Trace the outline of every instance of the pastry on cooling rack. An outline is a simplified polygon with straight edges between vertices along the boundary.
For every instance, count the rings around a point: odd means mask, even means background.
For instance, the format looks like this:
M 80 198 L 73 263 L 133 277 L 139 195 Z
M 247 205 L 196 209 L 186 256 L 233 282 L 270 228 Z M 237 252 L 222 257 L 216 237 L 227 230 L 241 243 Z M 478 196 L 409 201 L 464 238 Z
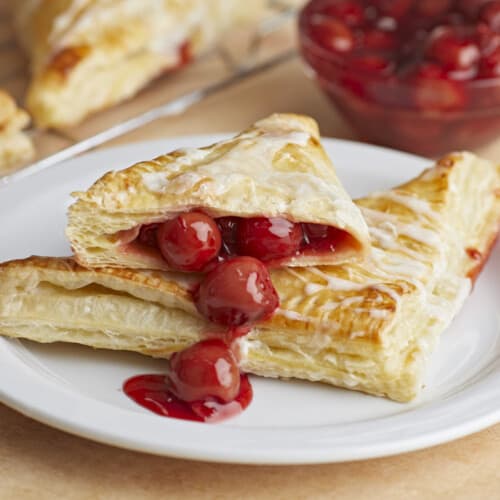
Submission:
M 15 17 L 16 31 L 31 60 L 32 80 L 28 91 L 27 106 L 39 127 L 58 127 L 76 124 L 94 111 L 111 106 L 133 95 L 162 72 L 178 67 L 215 44 L 224 31 L 243 20 L 254 18 L 263 9 L 263 0 L 242 2 L 238 0 L 101 0 L 41 0 L 35 1 L 17 0 L 11 2 Z
M 264 376 L 319 381 L 400 401 L 409 401 L 417 395 L 422 386 L 425 366 L 441 334 L 459 310 L 471 289 L 471 285 L 487 259 L 497 235 L 500 217 L 500 168 L 469 153 L 457 153 L 443 159 L 415 180 L 386 192 L 375 193 L 356 202 L 367 219 L 373 248 L 371 256 L 363 261 L 336 266 L 274 269 L 270 274 L 281 303 L 272 315 L 231 337 L 242 370 Z M 199 275 L 122 269 L 83 269 L 70 258 L 31 258 L 0 265 L 0 334 L 43 342 L 68 341 L 101 348 L 128 350 L 164 358 L 206 337 L 225 336 L 224 329 L 203 317 L 199 291 L 204 283 Z
M 369 246 L 368 230 L 359 210 L 342 187 L 327 155 L 321 146 L 316 122 L 309 117 L 287 114 L 275 114 L 258 122 L 237 136 L 205 148 L 179 150 L 152 160 L 139 163 L 125 170 L 107 173 L 85 192 L 75 193 L 77 201 L 70 207 L 67 234 L 78 262 L 86 267 L 107 266 L 186 271 L 203 271 L 215 261 L 238 255 L 248 255 L 259 259 L 271 267 L 335 264 L 364 258 Z
M 2 90 L 0 90 L 0 175 L 6 172 L 10 167 L 16 163 L 27 160 L 33 156 L 33 146 L 31 141 L 27 135 L 22 130 L 29 124 L 30 120 L 29 115 L 24 111 L 18 108 L 15 102 L 11 96 Z

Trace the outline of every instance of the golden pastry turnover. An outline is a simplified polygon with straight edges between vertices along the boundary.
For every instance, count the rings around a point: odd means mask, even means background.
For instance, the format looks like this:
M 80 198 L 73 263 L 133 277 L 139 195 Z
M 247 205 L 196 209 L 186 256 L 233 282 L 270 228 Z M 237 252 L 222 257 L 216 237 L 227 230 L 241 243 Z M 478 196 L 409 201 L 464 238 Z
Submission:
M 320 144 L 318 127 L 315 121 L 308 117 L 288 114 L 275 114 L 258 122 L 237 136 L 205 148 L 178 150 L 150 161 L 139 163 L 125 170 L 107 173 L 85 192 L 74 193 L 77 202 L 70 206 L 66 233 L 71 243 L 77 262 L 86 267 L 118 267 L 186 271 L 206 271 L 214 262 L 238 255 L 250 256 L 265 262 L 268 267 L 336 264 L 364 258 L 369 247 L 368 230 L 360 212 L 343 188 L 328 157 Z
M 376 193 L 355 202 L 367 220 L 372 244 L 372 254 L 363 261 L 334 266 L 273 269 L 271 277 L 281 303 L 270 318 L 249 328 L 246 334 L 233 338 L 242 371 L 269 377 L 294 378 L 323 382 L 404 402 L 415 398 L 422 386 L 425 367 L 440 335 L 456 315 L 470 291 L 472 283 L 487 259 L 498 233 L 500 214 L 500 168 L 469 153 L 456 153 L 444 158 L 413 181 L 386 192 Z M 67 341 L 102 348 L 134 351 L 158 357 L 167 357 L 204 339 L 218 335 L 218 328 L 197 314 L 192 292 L 197 286 L 198 274 L 118 269 L 84 269 L 69 258 L 32 258 L 4 263 L 0 268 L 0 334 L 43 342 Z
M 34 153 L 33 145 L 29 137 L 22 131 L 30 122 L 29 116 L 25 111 L 18 108 L 14 100 L 9 94 L 0 89 L 0 175 L 7 173 L 10 168 L 17 163 L 23 161 L 30 159 Z
M 77 124 L 90 113 L 113 105 L 130 97 L 156 77 L 167 70 L 178 67 L 215 44 L 225 31 L 243 21 L 256 18 L 263 9 L 263 0 L 244 2 L 236 0 L 23 0 L 11 1 L 18 36 L 31 61 L 32 80 L 27 94 L 27 105 L 38 127 L 59 127 Z

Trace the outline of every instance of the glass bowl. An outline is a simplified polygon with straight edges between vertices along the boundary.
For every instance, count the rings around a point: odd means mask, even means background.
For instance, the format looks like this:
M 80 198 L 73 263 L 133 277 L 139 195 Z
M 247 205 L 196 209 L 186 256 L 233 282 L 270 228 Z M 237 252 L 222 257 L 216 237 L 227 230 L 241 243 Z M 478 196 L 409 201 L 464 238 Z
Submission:
M 317 41 L 314 31 L 316 27 L 311 21 L 312 10 L 319 0 L 312 0 L 301 12 L 299 18 L 299 47 L 309 75 L 316 80 L 319 86 L 363 140 L 428 156 L 437 156 L 452 150 L 473 149 L 485 144 L 500 136 L 500 77 L 465 79 L 458 73 L 452 78 L 443 74 L 436 64 L 421 62 L 418 73 L 410 70 L 396 73 L 390 70 L 391 61 L 382 52 L 364 51 L 335 52 L 327 49 Z

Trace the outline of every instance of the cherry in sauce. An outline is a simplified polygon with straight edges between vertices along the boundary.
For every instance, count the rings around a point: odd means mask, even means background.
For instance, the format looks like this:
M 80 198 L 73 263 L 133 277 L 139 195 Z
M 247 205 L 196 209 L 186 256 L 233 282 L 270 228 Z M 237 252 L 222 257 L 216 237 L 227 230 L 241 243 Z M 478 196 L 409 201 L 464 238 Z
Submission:
M 236 358 L 230 348 L 220 339 L 214 338 L 197 343 L 182 351 L 173 354 L 170 360 L 170 368 L 169 375 L 170 391 L 179 398 L 187 402 L 191 402 L 214 398 L 223 402 L 227 403 L 235 399 L 240 390 L 240 374 Z
M 220 262 L 238 256 L 249 256 L 254 257 L 271 266 L 279 265 L 288 258 L 304 254 L 319 253 L 323 248 L 325 252 L 339 249 L 347 240 L 342 237 L 343 232 L 332 227 L 330 232 L 326 231 L 327 226 L 309 223 L 294 223 L 282 217 L 272 217 L 242 218 L 231 216 L 214 219 L 199 211 L 182 214 L 163 223 L 146 224 L 140 228 L 137 243 L 144 246 L 157 248 L 170 267 L 175 270 L 197 272 L 209 272 Z M 316 239 L 307 238 L 304 231 L 305 226 L 310 232 L 315 226 L 328 241 L 320 242 Z M 372 64 L 375 72 L 378 62 L 375 56 L 374 61 L 362 60 L 358 62 L 363 65 Z M 379 69 L 383 70 L 385 66 L 383 61 Z
M 289 221 L 283 218 L 275 217 L 270 218 L 258 218 L 242 219 L 237 230 L 237 234 L 238 254 L 250 256 L 257 258 L 264 262 L 288 257 L 296 254 L 300 248 L 303 240 L 303 234 L 301 224 L 297 224 Z
M 148 374 L 130 378 L 123 384 L 123 390 L 129 397 L 140 405 L 160 415 L 176 418 L 204 422 L 216 422 L 238 414 L 248 406 L 252 398 L 252 389 L 247 376 L 240 374 L 235 356 L 230 348 L 223 341 L 216 339 L 201 341 L 171 357 L 169 370 L 166 375 Z
M 157 232 L 157 244 L 162 255 L 168 264 L 174 269 L 185 271 L 200 271 L 213 259 L 218 255 L 221 247 L 221 236 L 218 226 L 212 218 L 200 212 L 186 212 L 159 225 Z
M 235 257 L 235 258 L 222 262 L 206 275 L 193 295 L 197 309 L 205 318 L 214 323 L 230 327 L 237 327 L 262 321 L 271 316 L 279 304 L 279 299 L 266 266 L 260 261 L 251 257 Z
M 471 149 L 497 137 L 500 126 L 500 0 L 311 0 L 300 14 L 301 50 L 323 90 L 365 139 L 433 156 L 454 149 Z M 346 50 L 337 50 L 341 40 L 351 40 Z M 432 75 L 425 74 L 430 64 L 440 69 Z

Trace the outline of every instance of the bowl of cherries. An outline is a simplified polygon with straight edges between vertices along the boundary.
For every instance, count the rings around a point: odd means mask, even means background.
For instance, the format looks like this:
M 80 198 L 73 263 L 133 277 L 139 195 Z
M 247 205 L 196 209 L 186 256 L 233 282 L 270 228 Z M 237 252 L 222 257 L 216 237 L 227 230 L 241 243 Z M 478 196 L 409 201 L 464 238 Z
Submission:
M 451 150 L 476 148 L 487 143 L 500 134 L 500 0 L 312 0 L 302 10 L 299 17 L 299 43 L 308 71 L 346 119 L 365 140 L 429 156 L 436 156 Z

